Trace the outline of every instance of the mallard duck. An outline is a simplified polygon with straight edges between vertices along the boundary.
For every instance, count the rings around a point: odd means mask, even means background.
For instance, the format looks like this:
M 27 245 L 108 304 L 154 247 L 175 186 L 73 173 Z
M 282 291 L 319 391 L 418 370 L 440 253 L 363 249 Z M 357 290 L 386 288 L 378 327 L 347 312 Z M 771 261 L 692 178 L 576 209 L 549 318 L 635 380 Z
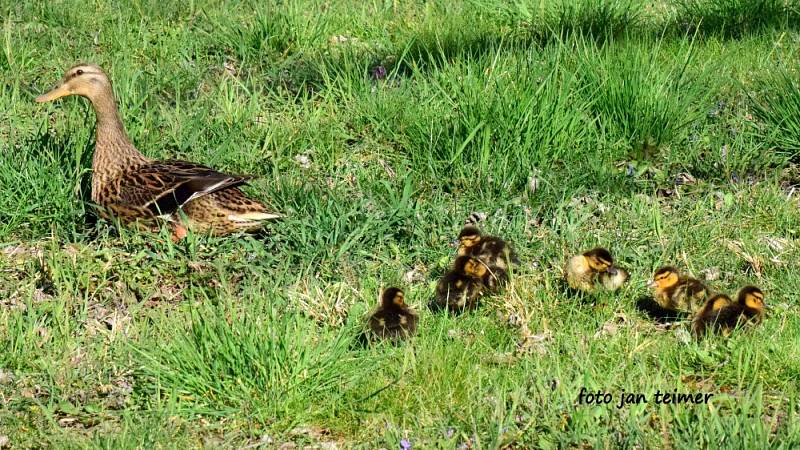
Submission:
M 490 276 L 488 281 L 492 282 L 486 285 L 493 289 L 500 286 L 507 280 L 509 269 L 511 264 L 520 264 L 519 259 L 510 244 L 501 238 L 494 236 L 484 236 L 478 227 L 471 225 L 464 226 L 458 236 L 458 256 L 464 256 L 469 255 L 477 258 L 484 263 L 489 271 Z
M 707 324 L 713 324 L 714 328 L 722 331 L 724 335 L 728 335 L 734 329 L 739 326 L 751 324 L 752 325 L 759 324 L 763 318 L 765 306 L 763 292 L 758 288 L 754 286 L 746 286 L 739 291 L 736 302 L 731 302 L 710 314 L 707 320 Z
M 110 79 L 99 66 L 91 64 L 79 64 L 67 70 L 61 83 L 51 91 L 36 98 L 36 102 L 49 102 L 66 96 L 77 95 L 87 98 L 91 102 L 97 118 L 96 143 L 92 167 L 92 201 L 100 207 L 100 215 L 106 218 L 118 217 L 122 223 L 152 229 L 162 220 L 169 222 L 173 231 L 173 239 L 178 240 L 185 236 L 188 228 L 196 232 L 223 235 L 238 231 L 253 231 L 263 226 L 263 221 L 282 217 L 268 211 L 265 205 L 246 196 L 238 187 L 244 185 L 251 177 L 225 174 L 199 164 L 177 160 L 155 161 L 146 157 L 136 149 L 128 137 L 119 115 Z
M 708 328 L 715 326 L 720 311 L 732 304 L 732 300 L 726 294 L 716 294 L 708 299 L 703 306 L 696 313 L 692 321 L 692 333 L 698 338 L 703 336 Z
M 702 306 L 707 294 L 707 288 L 702 282 L 694 278 L 680 274 L 676 268 L 672 266 L 665 266 L 656 270 L 648 286 L 654 289 L 654 297 L 657 303 L 662 307 L 666 309 L 677 311 L 695 312 Z
M 612 291 L 618 289 L 629 277 L 627 271 L 617 268 L 609 251 L 603 248 L 598 247 L 570 258 L 565 269 L 565 278 L 570 288 L 586 292 L 595 292 L 598 283 L 604 289 Z
M 389 288 L 383 292 L 380 305 L 370 316 L 368 320 L 368 325 L 372 333 L 376 336 L 380 338 L 393 340 L 406 338 L 415 334 L 418 320 L 416 312 L 405 304 L 405 296 L 403 291 L 398 288 Z
M 436 310 L 447 309 L 453 312 L 460 312 L 465 309 L 473 309 L 477 304 L 477 300 L 484 292 L 485 286 L 482 280 L 486 273 L 486 267 L 479 259 L 468 256 L 460 256 L 454 261 L 453 268 L 442 277 L 437 284 L 435 296 L 431 302 L 431 309 Z

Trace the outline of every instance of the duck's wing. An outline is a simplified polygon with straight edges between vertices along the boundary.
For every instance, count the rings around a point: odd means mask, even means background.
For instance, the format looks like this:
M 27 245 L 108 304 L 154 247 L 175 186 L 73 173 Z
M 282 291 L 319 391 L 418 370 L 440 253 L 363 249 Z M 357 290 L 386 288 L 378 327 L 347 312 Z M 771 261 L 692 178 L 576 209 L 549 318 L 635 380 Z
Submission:
M 215 192 L 244 184 L 253 177 L 226 174 L 199 164 L 177 160 L 149 162 L 124 173 L 117 181 L 119 185 L 118 202 L 133 207 L 145 209 L 155 216 L 172 215 L 176 210 L 192 200 Z

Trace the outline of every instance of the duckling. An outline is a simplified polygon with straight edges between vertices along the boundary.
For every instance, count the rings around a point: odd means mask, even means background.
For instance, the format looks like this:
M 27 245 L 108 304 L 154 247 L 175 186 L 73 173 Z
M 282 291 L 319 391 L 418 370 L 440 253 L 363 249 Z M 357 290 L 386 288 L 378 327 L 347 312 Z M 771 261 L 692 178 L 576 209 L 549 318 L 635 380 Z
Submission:
M 595 284 L 599 280 L 604 289 L 612 291 L 618 289 L 629 277 L 627 272 L 614 266 L 613 258 L 608 250 L 598 247 L 578 255 L 573 256 L 568 262 L 565 270 L 566 274 L 565 278 L 570 288 L 587 292 L 593 292 L 595 289 Z
M 715 328 L 721 329 L 724 335 L 729 335 L 732 330 L 741 325 L 750 324 L 759 324 L 763 318 L 765 306 L 763 292 L 758 288 L 754 286 L 746 286 L 739 291 L 736 302 L 728 304 L 717 311 L 709 318 L 709 322 L 714 324 Z
M 701 308 L 708 292 L 706 286 L 700 281 L 694 278 L 682 275 L 678 271 L 674 266 L 665 266 L 657 269 L 648 285 L 648 286 L 654 289 L 654 297 L 658 304 L 663 308 L 676 311 L 680 310 L 689 312 L 693 312 Z
M 484 236 L 478 227 L 471 225 L 467 225 L 460 232 L 458 238 L 459 245 L 458 252 L 458 256 L 463 256 L 468 255 L 476 257 L 486 264 L 488 268 L 495 276 L 496 280 L 501 280 L 502 277 L 507 277 L 507 273 L 511 264 L 521 264 L 511 245 L 501 238 L 493 236 Z
M 480 278 L 487 292 L 495 292 L 502 288 L 508 280 L 508 272 L 504 269 L 496 265 L 491 266 L 479 258 L 472 257 L 472 260 L 468 261 L 465 266 L 465 272 L 469 273 L 474 276 Z
M 482 280 L 487 270 L 485 265 L 479 259 L 468 256 L 459 256 L 455 261 L 452 269 L 443 276 L 439 281 L 436 288 L 436 294 L 430 305 L 433 310 L 447 309 L 453 312 L 459 312 L 464 309 L 473 309 L 477 304 L 477 300 L 484 291 L 485 286 Z
M 716 325 L 719 313 L 722 309 L 731 305 L 732 301 L 730 297 L 724 294 L 716 294 L 707 300 L 704 305 L 695 315 L 692 321 L 692 332 L 695 337 L 699 338 L 703 336 L 708 327 L 712 327 Z
M 380 305 L 370 316 L 368 320 L 368 325 L 373 334 L 380 338 L 394 340 L 406 338 L 415 334 L 418 320 L 418 316 L 414 310 L 405 304 L 405 298 L 404 293 L 401 289 L 393 287 L 385 290 L 382 295 Z

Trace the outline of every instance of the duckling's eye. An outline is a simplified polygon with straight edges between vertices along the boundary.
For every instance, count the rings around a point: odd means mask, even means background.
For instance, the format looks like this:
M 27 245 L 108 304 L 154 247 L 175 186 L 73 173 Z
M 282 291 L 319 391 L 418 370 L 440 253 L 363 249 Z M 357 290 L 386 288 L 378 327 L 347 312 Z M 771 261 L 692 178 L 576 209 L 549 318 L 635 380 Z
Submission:
M 76 71 L 76 75 L 79 76 L 83 74 L 85 72 L 81 69 L 79 69 Z

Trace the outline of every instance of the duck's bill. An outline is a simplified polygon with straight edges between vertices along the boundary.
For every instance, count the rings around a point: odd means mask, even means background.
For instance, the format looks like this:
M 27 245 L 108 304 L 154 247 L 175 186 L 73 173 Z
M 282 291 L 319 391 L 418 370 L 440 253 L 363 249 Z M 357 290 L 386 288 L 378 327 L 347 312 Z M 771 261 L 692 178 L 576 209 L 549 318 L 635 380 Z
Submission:
M 52 101 L 66 96 L 70 95 L 69 91 L 64 85 L 60 85 L 47 93 L 40 96 L 35 99 L 36 102 L 40 103 Z
M 652 288 L 656 287 L 657 285 L 655 281 L 653 280 L 649 280 L 647 284 L 647 287 Z

